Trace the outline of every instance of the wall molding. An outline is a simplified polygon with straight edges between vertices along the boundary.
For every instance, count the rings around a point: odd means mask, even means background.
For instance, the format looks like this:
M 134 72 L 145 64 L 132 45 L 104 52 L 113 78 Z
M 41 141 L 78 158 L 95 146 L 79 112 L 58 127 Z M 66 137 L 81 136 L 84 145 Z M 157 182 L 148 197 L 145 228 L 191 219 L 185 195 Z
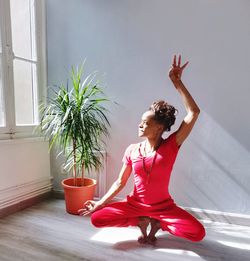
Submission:
M 36 136 L 32 137 L 25 137 L 25 136 L 20 138 L 6 139 L 0 139 L 0 144 L 16 144 L 31 143 L 44 142 L 48 142 L 45 137 Z
M 4 209 L 21 203 L 22 202 L 38 197 L 38 196 L 50 193 L 52 189 L 52 177 L 47 177 L 49 178 L 43 178 L 35 180 L 30 182 L 24 183 L 20 185 L 9 187 L 5 189 L 0 190 L 0 211 Z

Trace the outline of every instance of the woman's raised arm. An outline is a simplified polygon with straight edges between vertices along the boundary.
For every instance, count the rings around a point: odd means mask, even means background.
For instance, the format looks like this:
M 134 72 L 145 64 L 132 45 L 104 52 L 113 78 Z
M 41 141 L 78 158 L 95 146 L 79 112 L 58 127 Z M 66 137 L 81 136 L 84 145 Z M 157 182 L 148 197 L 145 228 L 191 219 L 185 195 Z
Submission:
M 183 101 L 187 114 L 181 124 L 176 133 L 176 141 L 179 147 L 181 145 L 188 136 L 192 129 L 197 119 L 200 112 L 200 110 L 198 106 L 189 92 L 186 88 L 181 79 L 181 76 L 184 69 L 187 66 L 188 62 L 181 66 L 181 55 L 179 55 L 178 60 L 178 64 L 176 61 L 176 55 L 174 55 L 173 62 L 171 67 L 169 71 L 169 76 L 175 87 L 179 93 Z

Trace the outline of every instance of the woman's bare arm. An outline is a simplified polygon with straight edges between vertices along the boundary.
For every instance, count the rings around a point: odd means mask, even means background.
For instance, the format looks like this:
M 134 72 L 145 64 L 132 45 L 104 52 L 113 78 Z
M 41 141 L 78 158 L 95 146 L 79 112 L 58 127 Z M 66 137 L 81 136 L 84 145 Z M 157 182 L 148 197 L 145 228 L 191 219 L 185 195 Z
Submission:
M 182 143 L 183 143 L 190 133 L 197 119 L 200 112 L 200 110 L 198 106 L 189 92 L 186 88 L 181 79 L 181 76 L 184 69 L 187 66 L 188 62 L 186 62 L 182 67 L 181 64 L 181 56 L 179 56 L 178 61 L 178 63 L 176 63 L 176 55 L 174 55 L 173 62 L 172 66 L 169 72 L 169 76 L 173 83 L 175 87 L 179 93 L 181 97 L 186 110 L 187 114 L 181 124 L 177 131 L 176 136 L 176 141 L 179 147 Z
M 124 187 L 125 186 L 132 171 L 132 167 L 129 165 L 123 164 L 123 165 L 118 178 L 113 184 L 109 190 L 102 198 L 99 202 L 103 205 L 104 205 L 114 198 Z
M 105 195 L 98 201 L 89 200 L 84 203 L 84 207 L 78 211 L 79 214 L 83 216 L 93 212 L 107 204 L 110 201 L 123 189 L 127 182 L 130 175 L 132 171 L 132 167 L 129 165 L 123 164 L 118 178 L 113 184 Z

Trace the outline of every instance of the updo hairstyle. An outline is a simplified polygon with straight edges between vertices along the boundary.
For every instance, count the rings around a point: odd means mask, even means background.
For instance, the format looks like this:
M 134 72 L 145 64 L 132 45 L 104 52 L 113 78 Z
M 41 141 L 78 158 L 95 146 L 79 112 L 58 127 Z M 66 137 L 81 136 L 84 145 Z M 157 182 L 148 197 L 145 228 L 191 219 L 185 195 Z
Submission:
M 173 106 L 162 100 L 158 100 L 160 101 L 156 101 L 150 106 L 149 110 L 154 112 L 155 116 L 154 115 L 154 120 L 160 124 L 162 124 L 164 127 L 164 131 L 170 131 L 172 125 L 174 125 L 176 119 L 176 115 L 175 117 L 177 111 Z

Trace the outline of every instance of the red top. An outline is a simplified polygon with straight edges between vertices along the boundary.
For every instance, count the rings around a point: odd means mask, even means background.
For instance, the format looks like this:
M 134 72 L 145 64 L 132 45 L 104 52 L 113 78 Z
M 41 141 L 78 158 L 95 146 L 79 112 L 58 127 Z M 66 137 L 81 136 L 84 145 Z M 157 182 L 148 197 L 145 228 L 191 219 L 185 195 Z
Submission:
M 136 201 L 147 204 L 158 204 L 171 198 L 168 189 L 170 178 L 171 173 L 179 148 L 176 142 L 176 132 L 173 132 L 168 138 L 163 140 L 159 148 L 149 156 L 144 157 L 145 166 L 146 170 L 150 170 L 152 162 L 155 159 L 152 169 L 149 175 L 147 175 L 143 167 L 143 148 L 145 144 L 145 141 L 140 143 L 135 144 L 131 144 L 126 150 L 123 158 L 123 162 L 128 165 L 132 166 L 134 173 L 134 189 L 131 195 Z

